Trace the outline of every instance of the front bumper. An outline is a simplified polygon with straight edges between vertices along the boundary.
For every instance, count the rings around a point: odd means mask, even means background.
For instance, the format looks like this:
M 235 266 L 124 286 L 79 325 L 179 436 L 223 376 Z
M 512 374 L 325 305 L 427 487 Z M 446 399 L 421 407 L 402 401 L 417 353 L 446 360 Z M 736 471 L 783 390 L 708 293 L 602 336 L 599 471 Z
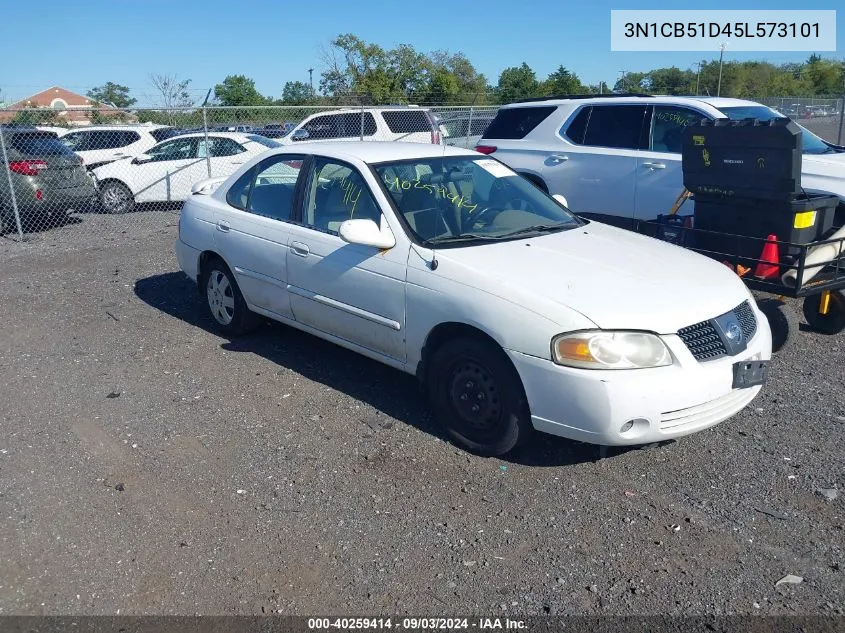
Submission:
M 771 333 L 767 319 L 754 305 L 754 312 L 757 319 L 757 330 L 744 352 L 733 356 L 702 362 L 695 359 L 677 334 L 662 337 L 676 359 L 673 366 L 638 370 L 584 370 L 557 365 L 551 361 L 508 350 L 509 355 L 521 377 L 531 412 L 532 424 L 537 430 L 593 444 L 608 445 L 630 445 L 645 444 L 684 436 L 713 426 L 733 416 L 747 406 L 761 390 L 760 386 L 743 389 L 732 389 L 734 363 L 749 359 L 769 360 L 771 356 Z M 622 434 L 621 427 L 630 420 L 637 420 L 631 429 Z

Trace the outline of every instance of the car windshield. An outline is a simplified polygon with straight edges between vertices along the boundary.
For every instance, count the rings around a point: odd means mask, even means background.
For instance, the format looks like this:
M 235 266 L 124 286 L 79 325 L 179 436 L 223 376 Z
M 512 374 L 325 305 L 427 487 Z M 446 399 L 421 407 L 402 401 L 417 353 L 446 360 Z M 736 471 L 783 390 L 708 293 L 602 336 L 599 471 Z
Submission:
M 555 232 L 580 226 L 583 222 L 551 197 L 498 161 L 486 157 L 469 155 L 419 159 L 377 164 L 374 169 L 386 192 L 416 238 L 422 243 L 430 245 L 462 242 L 475 243 Z
M 720 111 L 733 120 L 740 120 L 750 118 L 766 121 L 777 118 L 783 118 L 784 115 L 766 106 L 760 105 L 754 106 L 746 106 L 728 107 L 720 108 Z M 798 125 L 802 132 L 803 153 L 808 154 L 815 154 L 832 153 L 837 151 L 820 138 L 802 126 Z
M 248 139 L 269 148 L 273 148 L 282 147 L 281 144 L 273 140 L 263 136 L 255 134 L 250 134 L 245 136 Z

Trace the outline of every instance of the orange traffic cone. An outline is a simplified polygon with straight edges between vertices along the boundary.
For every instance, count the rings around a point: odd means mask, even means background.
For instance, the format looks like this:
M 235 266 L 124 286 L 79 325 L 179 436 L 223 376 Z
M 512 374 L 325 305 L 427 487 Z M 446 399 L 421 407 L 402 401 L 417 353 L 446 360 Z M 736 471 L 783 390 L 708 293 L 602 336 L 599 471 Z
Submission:
M 763 279 L 776 278 L 779 274 L 779 253 L 776 235 L 770 234 L 767 238 L 766 243 L 763 248 L 760 260 L 755 269 L 754 276 Z

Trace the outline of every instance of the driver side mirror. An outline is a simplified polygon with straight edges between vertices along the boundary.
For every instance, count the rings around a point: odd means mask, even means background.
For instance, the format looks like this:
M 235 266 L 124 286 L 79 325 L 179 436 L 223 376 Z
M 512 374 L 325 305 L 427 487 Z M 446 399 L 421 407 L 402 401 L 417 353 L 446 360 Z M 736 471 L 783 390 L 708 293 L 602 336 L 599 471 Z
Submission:
M 141 164 L 147 163 L 152 161 L 153 157 L 147 154 L 140 154 L 133 158 L 132 163 L 136 165 Z
M 310 136 L 308 131 L 304 129 L 299 129 L 294 131 L 291 138 L 295 141 L 299 141 L 307 139 Z
M 390 229 L 385 223 L 385 229 L 381 229 L 372 219 L 352 219 L 342 222 L 339 228 L 339 233 L 341 238 L 348 243 L 374 247 L 382 250 L 391 248 L 395 246 L 396 242 L 395 238 Z
M 566 208 L 568 209 L 569 207 L 566 198 L 562 195 L 560 194 L 556 194 L 552 196 L 555 200 Z

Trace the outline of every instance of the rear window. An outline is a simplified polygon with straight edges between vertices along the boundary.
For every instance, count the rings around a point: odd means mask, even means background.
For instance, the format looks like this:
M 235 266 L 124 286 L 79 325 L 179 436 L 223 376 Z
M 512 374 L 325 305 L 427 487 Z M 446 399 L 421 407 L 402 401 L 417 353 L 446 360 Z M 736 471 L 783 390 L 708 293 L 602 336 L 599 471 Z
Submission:
M 394 133 L 404 133 L 431 132 L 432 128 L 431 124 L 425 112 L 416 110 L 402 110 L 400 111 L 384 111 L 382 115 L 390 131 Z
M 152 137 L 157 141 L 155 142 L 160 142 L 172 136 L 178 135 L 179 131 L 172 128 L 160 128 L 158 129 L 150 130 L 149 132 Z
M 535 107 L 527 107 L 505 108 L 500 110 L 484 133 L 484 138 L 493 139 L 522 139 L 550 115 L 557 108 L 553 106 L 537 106 Z
M 29 133 L 20 133 L 12 134 L 10 144 L 13 148 L 22 154 L 29 156 L 58 155 L 67 155 L 74 156 L 73 152 L 60 142 L 56 134 L 45 132 L 33 132 Z

